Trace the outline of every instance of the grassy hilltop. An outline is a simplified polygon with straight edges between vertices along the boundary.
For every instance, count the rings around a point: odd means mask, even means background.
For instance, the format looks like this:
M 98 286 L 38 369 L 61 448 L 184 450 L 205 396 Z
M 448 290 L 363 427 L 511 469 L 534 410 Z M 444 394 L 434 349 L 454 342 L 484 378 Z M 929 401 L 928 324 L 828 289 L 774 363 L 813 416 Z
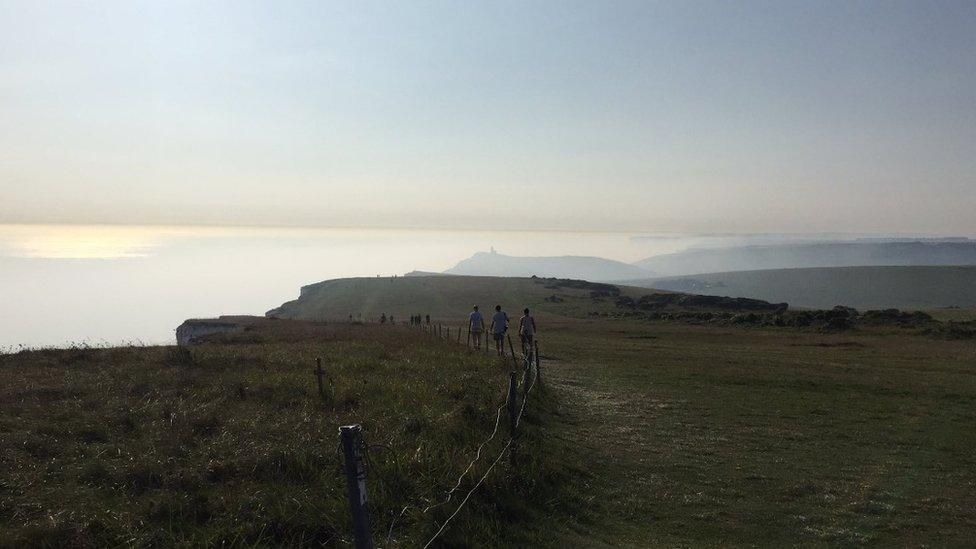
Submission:
M 425 543 L 498 453 L 508 426 L 484 449 L 486 455 L 465 478 L 451 503 L 422 514 L 419 509 L 442 500 L 492 430 L 499 405 L 504 401 L 511 365 L 403 327 L 264 321 L 243 332 L 180 352 L 171 347 L 49 350 L 27 351 L 0 357 L 0 547 L 205 546 L 234 545 L 348 546 L 351 534 L 345 482 L 340 467 L 338 425 L 362 423 L 368 450 L 369 498 L 374 510 L 373 529 L 378 546 L 416 547 Z M 538 427 L 553 403 L 543 388 L 533 394 L 527 410 L 517 469 L 504 460 L 444 535 L 443 544 L 538 544 L 536 521 L 544 509 L 549 520 L 578 505 L 558 476 L 574 469 Z M 314 358 L 321 357 L 334 386 L 325 400 L 319 398 L 313 373 Z
M 546 545 L 593 546 L 773 546 L 868 545 L 872 546 L 967 545 L 976 526 L 976 429 L 976 349 L 969 335 L 956 340 L 897 324 L 859 324 L 841 331 L 810 327 L 654 320 L 649 317 L 620 315 L 616 298 L 593 297 L 587 289 L 553 290 L 551 282 L 528 279 L 477 279 L 436 277 L 420 280 L 334 281 L 306 289 L 303 298 L 282 308 L 286 315 L 356 314 L 356 303 L 366 303 L 365 311 L 426 311 L 452 319 L 462 318 L 471 303 L 497 299 L 510 310 L 524 303 L 545 312 L 539 335 L 545 359 L 544 376 L 561 406 L 560 420 L 544 426 L 558 440 L 573 441 L 566 450 L 580 459 L 592 478 L 569 480 L 585 489 L 589 517 L 575 525 L 570 537 Z M 622 296 L 638 299 L 649 290 L 620 287 Z M 554 294 L 563 301 L 545 301 Z
M 608 291 L 619 289 L 622 295 L 636 297 L 649 291 L 645 289 L 613 286 L 603 284 L 542 278 L 522 278 L 463 276 L 418 276 L 389 278 L 351 278 L 330 280 L 302 287 L 299 299 L 288 302 L 267 314 L 279 317 L 324 320 L 346 320 L 351 314 L 354 318 L 377 319 L 382 314 L 393 314 L 395 318 L 406 320 L 412 314 L 430 315 L 437 319 L 463 323 L 472 306 L 478 304 L 485 314 L 500 304 L 513 316 L 525 307 L 553 314 L 572 316 L 582 316 L 594 311 L 612 311 L 614 306 Z
M 430 314 L 450 325 L 461 324 L 472 303 L 539 310 L 544 384 L 531 402 L 516 468 L 503 461 L 436 546 L 648 547 L 703 546 L 967 546 L 976 527 L 976 351 L 970 328 L 930 331 L 934 321 L 811 325 L 738 322 L 755 316 L 793 314 L 769 303 L 673 294 L 646 295 L 650 290 L 558 280 L 448 277 L 334 280 L 303 288 L 302 297 L 272 312 L 288 320 L 264 320 L 232 334 L 212 337 L 187 355 L 166 347 L 27 351 L 0 357 L 0 545 L 347 545 L 350 531 L 337 449 L 337 426 L 360 421 L 366 430 L 374 537 L 380 546 L 421 546 L 454 507 L 419 513 L 417 504 L 434 503 L 457 478 L 491 427 L 510 365 L 399 325 L 350 324 L 347 316 Z M 319 400 L 311 370 L 319 355 L 336 381 L 335 399 Z M 468 489 L 488 464 L 483 460 L 461 483 Z M 486 453 L 497 455 L 497 439 Z

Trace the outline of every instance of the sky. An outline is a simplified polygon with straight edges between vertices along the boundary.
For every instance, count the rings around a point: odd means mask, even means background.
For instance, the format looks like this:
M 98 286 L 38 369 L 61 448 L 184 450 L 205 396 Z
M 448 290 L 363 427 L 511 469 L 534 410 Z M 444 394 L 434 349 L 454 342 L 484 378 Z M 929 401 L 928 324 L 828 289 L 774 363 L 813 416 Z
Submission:
M 696 232 L 837 232 L 974 234 L 976 226 L 976 2 L 543 2 L 179 2 L 48 2 L 0 0 L 0 223 L 91 223 Z

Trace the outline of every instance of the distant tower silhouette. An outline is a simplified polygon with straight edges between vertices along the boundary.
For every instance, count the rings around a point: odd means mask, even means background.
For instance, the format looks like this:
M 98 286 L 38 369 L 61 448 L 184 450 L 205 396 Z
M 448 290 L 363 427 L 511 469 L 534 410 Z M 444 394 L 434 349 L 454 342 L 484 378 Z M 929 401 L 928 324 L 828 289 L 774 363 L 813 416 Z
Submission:
M 491 246 L 490 249 L 490 253 L 493 254 L 497 254 L 497 252 L 493 246 Z

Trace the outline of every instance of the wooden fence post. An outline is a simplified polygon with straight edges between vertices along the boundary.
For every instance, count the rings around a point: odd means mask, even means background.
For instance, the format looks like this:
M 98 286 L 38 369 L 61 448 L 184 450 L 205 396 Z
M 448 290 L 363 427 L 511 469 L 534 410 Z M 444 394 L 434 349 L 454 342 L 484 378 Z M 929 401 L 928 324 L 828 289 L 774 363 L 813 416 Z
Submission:
M 541 384 L 542 380 L 541 357 L 539 349 L 539 343 L 536 338 L 534 351 L 535 357 L 536 381 Z
M 512 371 L 510 374 L 510 378 L 509 391 L 507 403 L 510 427 L 510 437 L 514 439 L 516 435 L 516 419 L 517 397 L 517 391 L 516 372 Z
M 317 378 L 318 391 L 320 398 L 324 398 L 323 377 L 325 373 L 322 367 L 322 360 L 319 356 L 316 360 L 316 368 L 314 373 Z
M 518 364 L 514 349 L 510 335 L 507 335 L 507 338 L 512 358 L 514 364 L 517 370 Z M 503 343 L 503 349 L 504 347 L 504 341 Z
M 462 329 L 460 326 L 457 330 L 457 343 L 459 346 L 460 342 L 460 339 L 462 331 Z
M 360 424 L 339 427 L 344 453 L 348 495 L 352 516 L 356 549 L 372 549 L 373 545 L 370 532 L 368 515 L 362 434 L 362 430 Z

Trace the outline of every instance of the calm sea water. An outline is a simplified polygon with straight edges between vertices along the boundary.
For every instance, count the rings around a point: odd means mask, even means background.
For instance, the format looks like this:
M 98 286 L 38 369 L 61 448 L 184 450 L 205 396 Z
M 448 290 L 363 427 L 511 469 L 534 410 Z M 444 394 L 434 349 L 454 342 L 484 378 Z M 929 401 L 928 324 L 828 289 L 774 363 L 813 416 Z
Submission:
M 501 253 L 516 255 L 595 255 L 626 261 L 684 248 L 695 238 L 634 239 L 632 234 L 598 233 L 429 231 L 419 230 L 283 229 L 183 227 L 0 225 L 0 347 L 67 345 L 74 343 L 111 345 L 129 342 L 172 343 L 175 329 L 185 318 L 216 316 L 222 314 L 259 314 L 297 296 L 300 286 L 330 278 L 402 274 L 412 270 L 442 271 L 476 252 L 494 247 Z

